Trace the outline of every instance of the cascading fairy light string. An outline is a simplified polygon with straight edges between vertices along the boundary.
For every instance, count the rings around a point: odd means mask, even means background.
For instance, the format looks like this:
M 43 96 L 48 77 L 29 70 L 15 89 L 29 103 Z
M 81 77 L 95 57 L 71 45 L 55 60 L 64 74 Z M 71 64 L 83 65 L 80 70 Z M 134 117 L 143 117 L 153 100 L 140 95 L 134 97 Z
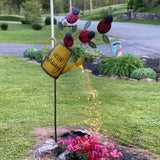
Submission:
M 92 88 L 89 76 L 89 73 L 87 72 L 85 72 L 87 83 L 86 83 L 88 90 L 89 88 L 89 93 L 87 97 L 88 102 L 88 106 L 87 104 L 85 108 L 85 112 L 87 115 L 87 119 L 85 120 L 85 124 L 90 127 L 90 131 L 91 135 L 95 135 L 95 131 L 97 133 L 100 131 L 102 123 L 102 119 L 97 107 L 100 102 L 98 104 L 98 94 L 96 90 Z

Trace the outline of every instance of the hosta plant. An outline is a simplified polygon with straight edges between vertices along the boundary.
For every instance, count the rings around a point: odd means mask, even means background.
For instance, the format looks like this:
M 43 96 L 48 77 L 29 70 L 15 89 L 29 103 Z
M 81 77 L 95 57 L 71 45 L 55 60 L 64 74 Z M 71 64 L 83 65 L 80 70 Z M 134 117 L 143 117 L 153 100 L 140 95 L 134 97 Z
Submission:
M 76 62 L 81 56 L 83 59 L 84 60 L 91 59 L 92 60 L 96 58 L 100 57 L 100 53 L 99 55 L 100 52 L 96 50 L 90 51 L 78 46 L 74 46 L 73 48 L 72 46 L 72 52 L 73 50 L 72 57 L 73 61 Z
M 133 55 L 127 54 L 128 55 L 124 55 L 120 57 L 106 57 L 100 60 L 99 65 L 99 70 L 100 74 L 105 75 L 112 76 L 110 75 L 115 75 L 121 77 L 121 76 L 125 76 L 130 77 L 131 72 L 136 69 L 139 68 L 144 68 L 144 62 L 142 60 L 137 57 Z
M 135 70 L 131 73 L 130 77 L 138 80 L 146 78 L 155 79 L 157 75 L 156 74 L 156 73 L 153 69 L 149 68 L 140 68 Z
M 91 138 L 90 139 L 87 135 L 83 137 L 79 137 L 79 136 L 74 139 L 72 139 L 72 137 L 67 138 L 69 139 L 64 140 L 60 140 L 58 143 L 62 152 L 66 150 L 67 150 L 71 153 L 70 154 L 69 160 L 117 160 L 121 157 L 123 156 L 121 152 L 119 152 L 115 149 L 114 148 L 114 144 L 110 143 L 106 146 L 100 145 L 96 136 L 94 136 Z

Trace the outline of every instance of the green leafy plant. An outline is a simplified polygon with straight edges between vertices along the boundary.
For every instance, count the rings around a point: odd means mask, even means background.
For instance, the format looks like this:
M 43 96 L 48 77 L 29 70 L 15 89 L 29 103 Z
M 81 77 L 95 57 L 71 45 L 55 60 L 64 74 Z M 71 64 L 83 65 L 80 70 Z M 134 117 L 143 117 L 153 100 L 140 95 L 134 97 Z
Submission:
M 135 70 L 131 73 L 130 77 L 138 80 L 146 78 L 155 79 L 157 75 L 156 74 L 156 73 L 153 69 L 149 68 L 140 68 Z
M 51 23 L 51 17 L 49 16 L 48 15 L 45 19 L 45 25 L 50 25 Z M 54 17 L 54 23 L 56 26 L 57 22 L 57 21 Z
M 126 76 L 129 77 L 132 71 L 138 68 L 143 68 L 144 66 L 144 62 L 137 57 L 129 54 L 128 55 L 124 55 L 120 57 L 106 57 L 100 60 L 99 65 L 98 63 L 99 67 L 98 66 L 100 74 L 105 75 L 111 76 L 112 75 L 116 75 L 120 77 L 122 76 Z
M 41 63 L 43 58 L 43 48 L 42 48 L 38 50 L 33 48 L 28 48 L 24 53 L 24 57 L 27 57 L 31 59 L 35 59 L 36 61 Z M 46 48 L 45 53 L 45 57 L 48 55 L 51 49 L 50 48 Z
M 98 57 L 100 57 L 99 52 L 100 51 L 96 50 L 90 51 L 78 46 L 74 46 L 73 48 L 72 46 L 72 51 L 73 51 L 72 55 L 72 59 L 74 62 L 77 61 L 81 56 L 85 62 L 88 58 L 89 59 L 92 60 Z
M 35 30 L 41 30 L 42 29 L 42 25 L 38 24 L 39 23 L 34 23 L 33 25 L 32 23 L 32 28 Z
M 8 28 L 8 24 L 6 23 L 2 23 L 0 26 L 2 30 L 7 30 Z

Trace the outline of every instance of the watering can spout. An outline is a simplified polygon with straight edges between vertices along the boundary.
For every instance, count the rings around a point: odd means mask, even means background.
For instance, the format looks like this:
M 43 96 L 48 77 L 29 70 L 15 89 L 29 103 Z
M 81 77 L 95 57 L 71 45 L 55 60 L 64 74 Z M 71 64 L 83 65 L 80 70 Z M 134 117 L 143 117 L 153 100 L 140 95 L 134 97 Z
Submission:
M 83 69 L 83 67 L 82 58 L 79 58 L 76 63 L 77 64 L 70 64 L 65 67 L 62 73 L 63 73 L 67 72 L 76 67 Z

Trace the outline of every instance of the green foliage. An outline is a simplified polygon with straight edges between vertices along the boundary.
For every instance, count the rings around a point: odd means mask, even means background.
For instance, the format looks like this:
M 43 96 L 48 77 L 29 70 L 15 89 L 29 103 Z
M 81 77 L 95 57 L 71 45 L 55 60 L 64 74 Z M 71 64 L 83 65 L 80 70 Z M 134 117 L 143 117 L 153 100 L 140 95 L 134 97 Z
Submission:
M 23 8 L 23 10 L 26 21 L 30 22 L 31 24 L 35 23 L 39 23 L 41 20 L 41 12 L 40 14 L 41 5 L 38 0 L 32 0 L 30 1 L 25 2 L 27 3 L 23 3 L 24 10 Z
M 23 18 L 20 16 L 6 15 L 0 15 L 0 20 L 5 21 L 21 21 Z
M 134 5 L 134 0 L 129 0 L 127 4 L 128 5 L 128 9 L 133 9 Z
M 116 75 L 120 77 L 122 76 L 126 76 L 129 77 L 132 71 L 138 68 L 143 68 L 144 66 L 144 62 L 137 57 L 129 54 L 128 55 L 124 55 L 120 57 L 106 57 L 102 59 L 99 63 L 99 68 L 100 74 L 105 75 L 111 76 L 112 75 Z
M 36 61 L 41 63 L 43 58 L 43 48 L 38 50 L 33 48 L 28 48 L 24 53 L 24 57 L 27 57 L 31 59 L 35 59 Z M 48 55 L 51 49 L 50 48 L 46 48 L 45 53 L 45 57 Z
M 35 30 L 41 30 L 42 29 L 42 25 L 38 24 L 39 23 L 34 23 L 33 25 L 32 23 L 32 28 Z
M 51 25 L 51 17 L 49 16 L 48 15 L 45 19 L 45 25 Z M 57 22 L 56 18 L 54 18 L 54 19 L 54 23 L 56 26 Z
M 157 75 L 156 74 L 156 73 L 153 69 L 149 68 L 139 68 L 135 70 L 131 73 L 130 77 L 138 80 L 146 78 L 155 79 Z
M 7 30 L 8 28 L 8 24 L 6 23 L 2 23 L 0 26 L 2 30 Z
M 134 0 L 134 10 L 137 11 L 139 10 L 140 12 L 142 10 L 142 12 L 145 6 L 144 1 L 145 0 Z M 143 9 L 141 9 L 141 8 L 142 8 Z
M 92 60 L 98 57 L 100 57 L 99 52 L 100 51 L 94 50 L 92 51 L 86 50 L 83 48 L 78 46 L 74 46 L 73 48 L 72 46 L 72 51 L 73 51 L 72 55 L 72 59 L 75 63 L 81 56 L 83 60 L 86 61 L 87 59 L 91 59 Z
M 31 22 L 26 20 L 24 17 L 21 21 L 22 24 L 31 24 Z

